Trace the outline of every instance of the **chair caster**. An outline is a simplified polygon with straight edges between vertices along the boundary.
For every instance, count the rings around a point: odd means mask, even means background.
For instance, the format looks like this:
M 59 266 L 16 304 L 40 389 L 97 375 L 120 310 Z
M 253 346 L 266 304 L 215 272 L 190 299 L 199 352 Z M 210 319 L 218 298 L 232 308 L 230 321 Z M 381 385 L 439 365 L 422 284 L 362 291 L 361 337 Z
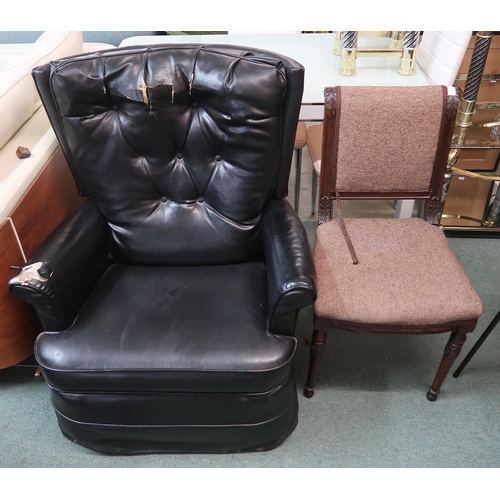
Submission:
M 427 399 L 432 402 L 436 401 L 440 391 L 434 392 L 430 387 L 429 390 L 427 393 Z

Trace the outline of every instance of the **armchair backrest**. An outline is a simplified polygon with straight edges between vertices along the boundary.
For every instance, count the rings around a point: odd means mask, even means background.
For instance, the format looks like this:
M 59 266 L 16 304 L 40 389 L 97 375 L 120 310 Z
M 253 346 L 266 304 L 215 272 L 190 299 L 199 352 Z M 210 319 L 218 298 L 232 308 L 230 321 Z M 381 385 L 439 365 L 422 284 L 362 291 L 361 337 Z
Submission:
M 157 265 L 224 264 L 256 259 L 261 254 L 261 218 L 263 209 L 268 199 L 285 197 L 303 85 L 303 67 L 294 61 L 270 52 L 230 46 L 173 44 L 119 49 L 63 59 L 35 69 L 33 73 L 42 100 L 82 195 L 90 195 L 108 223 L 112 237 L 112 251 L 116 260 L 129 263 Z

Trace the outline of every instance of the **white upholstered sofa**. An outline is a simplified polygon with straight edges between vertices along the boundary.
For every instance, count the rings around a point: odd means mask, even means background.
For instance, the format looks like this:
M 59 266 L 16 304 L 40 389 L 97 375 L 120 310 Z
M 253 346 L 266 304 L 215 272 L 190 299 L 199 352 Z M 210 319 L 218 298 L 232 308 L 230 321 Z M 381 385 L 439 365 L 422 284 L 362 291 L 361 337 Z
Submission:
M 34 340 L 41 327 L 33 312 L 8 293 L 7 282 L 16 272 L 9 266 L 22 266 L 63 218 L 80 203 L 74 183 L 37 93 L 31 74 L 32 68 L 53 60 L 83 52 L 91 52 L 113 47 L 107 44 L 83 43 L 83 33 L 76 31 L 44 32 L 34 43 L 12 44 L 0 44 L 0 369 L 20 362 L 31 355 Z M 18 147 L 29 151 L 29 156 L 22 159 L 17 156 Z

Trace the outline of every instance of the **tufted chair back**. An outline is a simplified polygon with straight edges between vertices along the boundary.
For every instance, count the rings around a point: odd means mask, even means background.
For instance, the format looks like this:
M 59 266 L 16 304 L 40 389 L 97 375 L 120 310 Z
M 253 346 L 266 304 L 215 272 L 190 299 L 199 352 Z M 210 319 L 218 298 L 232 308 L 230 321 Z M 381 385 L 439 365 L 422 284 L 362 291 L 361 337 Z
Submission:
M 269 199 L 286 197 L 288 179 L 303 82 L 303 68 L 294 61 L 267 52 L 239 47 L 191 44 L 125 48 L 63 59 L 34 70 L 33 75 L 52 124 L 76 181 L 80 194 L 91 196 L 110 227 L 113 259 L 123 263 L 159 265 L 226 264 L 258 259 L 262 251 L 261 213 Z

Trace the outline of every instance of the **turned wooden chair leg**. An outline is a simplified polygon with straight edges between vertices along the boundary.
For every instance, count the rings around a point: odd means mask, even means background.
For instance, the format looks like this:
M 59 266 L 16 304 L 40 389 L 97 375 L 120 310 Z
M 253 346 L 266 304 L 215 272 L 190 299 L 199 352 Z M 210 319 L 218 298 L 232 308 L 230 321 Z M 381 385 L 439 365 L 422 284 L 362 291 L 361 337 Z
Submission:
M 430 401 L 436 401 L 440 391 L 440 388 L 453 364 L 455 360 L 459 355 L 466 338 L 466 333 L 456 331 L 452 332 L 449 340 L 445 348 L 443 356 L 434 380 L 427 393 L 427 399 Z
M 37 378 L 42 376 L 42 372 L 40 367 L 36 367 L 38 368 L 36 369 L 34 377 L 36 377 Z
M 310 358 L 307 381 L 304 391 L 305 397 L 310 398 L 314 395 L 314 390 L 316 377 L 321 360 L 324 351 L 326 340 L 326 330 L 313 330 L 310 353 Z

